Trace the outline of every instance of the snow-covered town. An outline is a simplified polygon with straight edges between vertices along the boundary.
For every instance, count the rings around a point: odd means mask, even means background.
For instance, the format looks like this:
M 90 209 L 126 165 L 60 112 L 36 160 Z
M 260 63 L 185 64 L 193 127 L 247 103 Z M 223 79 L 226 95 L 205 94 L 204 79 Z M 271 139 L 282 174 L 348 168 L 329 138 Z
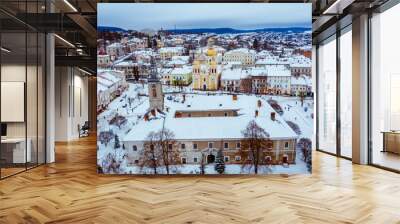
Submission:
M 198 30 L 128 30 L 105 28 L 98 32 L 98 74 L 97 78 L 98 144 L 98 173 L 132 174 L 283 174 L 309 173 L 311 169 L 311 142 L 313 131 L 314 104 L 313 99 L 311 69 L 311 31 L 305 28 L 269 29 L 246 31 L 220 29 Z

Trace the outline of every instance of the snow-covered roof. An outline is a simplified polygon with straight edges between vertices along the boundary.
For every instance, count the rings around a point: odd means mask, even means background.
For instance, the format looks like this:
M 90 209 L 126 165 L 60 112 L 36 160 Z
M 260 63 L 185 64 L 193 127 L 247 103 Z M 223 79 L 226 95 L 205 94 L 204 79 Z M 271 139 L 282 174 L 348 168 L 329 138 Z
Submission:
M 185 62 L 189 61 L 189 56 L 172 56 L 171 61 L 177 60 L 182 61 L 187 61 Z
M 289 68 L 284 65 L 266 65 L 265 68 L 266 72 L 268 77 L 274 76 L 278 76 L 289 77 L 291 76 L 291 70 L 290 72 Z
M 240 68 L 235 68 L 237 69 L 224 69 L 221 74 L 221 80 L 239 80 L 245 78 L 249 75 L 246 71 Z
M 107 58 L 108 57 L 109 59 L 110 55 L 106 54 L 101 55 L 103 54 L 98 54 L 97 57 L 100 58 Z
M 178 99 L 178 103 L 168 100 L 168 102 L 171 102 L 173 109 L 179 111 L 186 111 L 217 110 L 239 110 L 241 105 L 237 101 L 233 101 L 231 96 L 221 95 L 208 96 L 206 95 L 194 95 L 190 94 L 185 97 L 185 103 L 179 103 L 183 99 Z
M 256 65 L 261 65 L 278 64 L 289 64 L 288 62 L 280 61 L 278 57 L 271 56 L 269 57 L 265 57 L 267 58 L 260 59 L 255 62 Z
M 174 101 L 172 100 L 165 100 L 166 106 L 172 108 L 166 113 L 164 126 L 173 132 L 176 140 L 204 140 L 239 139 L 243 138 L 242 132 L 250 121 L 255 120 L 259 126 L 263 128 L 270 136 L 271 140 L 282 139 L 291 139 L 298 138 L 296 134 L 287 124 L 279 114 L 275 114 L 276 118 L 275 121 L 271 120 L 271 112 L 275 112 L 268 103 L 262 100 L 262 106 L 258 108 L 257 103 L 261 98 L 255 96 L 239 95 L 237 100 L 233 101 L 232 96 L 226 95 L 217 95 L 213 96 L 201 95 L 186 95 L 186 103 L 181 103 L 181 100 Z M 144 141 L 151 131 L 157 131 L 162 128 L 164 119 L 160 118 L 147 121 L 141 120 L 137 125 L 133 126 L 130 132 L 124 137 L 123 141 Z M 218 117 L 194 117 L 174 118 L 175 111 L 190 110 L 196 111 L 221 110 L 238 110 L 238 116 Z M 259 110 L 259 116 L 255 117 L 255 110 Z
M 265 65 L 261 67 L 257 67 L 249 69 L 245 72 L 252 76 L 258 76 L 277 77 L 289 77 L 291 76 L 291 72 L 287 66 L 278 64 L 274 64 L 270 65 Z
M 135 55 L 146 56 L 155 56 L 158 54 L 152 50 L 145 49 L 143 50 L 138 50 L 131 52 Z
M 303 75 L 299 77 L 292 77 L 291 80 L 291 85 L 301 85 L 310 86 L 312 85 L 312 81 L 310 77 Z
M 137 66 L 138 64 L 139 63 L 135 63 L 131 61 L 123 61 L 122 62 L 118 62 L 118 63 L 113 65 L 116 67 L 128 67 Z
M 190 66 L 186 66 L 179 68 L 175 68 L 171 71 L 171 75 L 177 75 L 188 74 L 192 72 L 192 67 Z
M 107 88 L 112 86 L 112 85 L 115 83 L 111 81 L 100 76 L 98 76 L 97 79 L 97 83 L 102 85 Z
M 173 56 L 170 61 L 168 61 L 167 65 L 184 65 L 189 63 L 189 56 Z
M 143 40 L 135 37 L 129 40 L 128 39 L 128 43 L 142 43 L 146 40 Z
M 97 82 L 97 92 L 99 93 L 107 90 L 109 88 L 106 86 L 101 82 Z
M 252 54 L 256 54 L 256 52 L 257 51 L 246 48 L 238 48 L 236 49 L 231 50 L 227 52 L 226 53 L 226 54 L 237 53 L 241 53 Z
M 164 48 L 160 48 L 159 51 L 160 53 L 175 52 L 180 53 L 178 52 L 183 52 L 184 50 L 184 48 L 182 47 L 162 47 Z
M 97 81 L 105 86 L 109 87 L 118 82 L 122 80 L 121 75 L 122 75 L 121 72 L 109 70 L 104 70 L 106 71 L 98 72 L 97 79 Z
M 214 45 L 211 47 L 214 48 L 215 51 L 221 53 L 226 51 L 226 49 L 220 46 Z M 197 47 L 196 52 L 197 54 L 203 52 L 208 52 L 206 51 L 210 48 L 207 46 L 204 47 L 198 48 Z
M 108 44 L 107 48 L 120 48 L 123 46 L 119 43 L 113 43 L 109 45 Z
M 302 55 L 296 55 L 298 56 L 288 58 L 288 62 L 289 62 L 291 67 L 310 67 L 311 69 L 311 59 L 308 58 Z
M 171 68 L 157 68 L 157 72 L 161 75 L 170 75 L 170 74 L 172 70 Z
M 259 52 L 258 51 L 257 55 L 268 56 L 272 55 L 273 54 L 269 51 L 267 50 L 263 50 Z
M 122 57 L 115 61 L 114 60 L 114 64 L 117 64 L 123 61 L 124 61 L 129 58 L 134 54 L 132 53 L 130 53 Z
M 258 60 L 257 60 L 255 64 L 258 65 L 280 64 L 287 64 L 291 66 L 292 67 L 311 67 L 311 59 L 308 58 L 302 55 L 291 55 L 289 56 L 287 55 L 282 58 L 275 56 L 270 55 L 266 57 Z

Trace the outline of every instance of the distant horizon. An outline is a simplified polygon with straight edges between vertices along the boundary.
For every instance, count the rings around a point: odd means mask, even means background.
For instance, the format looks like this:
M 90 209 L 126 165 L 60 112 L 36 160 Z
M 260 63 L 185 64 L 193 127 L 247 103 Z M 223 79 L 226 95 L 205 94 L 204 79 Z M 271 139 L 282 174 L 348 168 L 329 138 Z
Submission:
M 181 30 L 186 29 L 208 29 L 229 28 L 239 30 L 250 30 L 270 28 L 307 28 L 311 29 L 312 18 L 311 7 L 311 3 L 214 3 L 210 4 L 198 3 L 98 3 L 98 27 L 102 26 L 117 27 L 126 30 L 141 30 L 145 29 L 158 30 L 174 30 L 176 28 Z
M 175 30 L 192 30 L 211 29 L 230 29 L 242 31 L 245 31 L 250 30 L 248 31 L 254 30 L 273 29 L 312 29 L 312 27 L 301 26 L 297 26 L 277 27 L 268 27 L 248 29 L 247 28 L 245 29 L 229 27 L 208 27 L 188 28 L 180 28 L 178 27 L 169 29 L 159 28 L 151 28 L 133 29 L 129 29 L 117 26 L 99 25 L 96 27 L 108 27 L 122 29 L 127 31 L 132 30 L 138 31 L 147 30 L 151 30 L 158 31 L 162 29 L 163 30 L 170 30 L 168 31 Z

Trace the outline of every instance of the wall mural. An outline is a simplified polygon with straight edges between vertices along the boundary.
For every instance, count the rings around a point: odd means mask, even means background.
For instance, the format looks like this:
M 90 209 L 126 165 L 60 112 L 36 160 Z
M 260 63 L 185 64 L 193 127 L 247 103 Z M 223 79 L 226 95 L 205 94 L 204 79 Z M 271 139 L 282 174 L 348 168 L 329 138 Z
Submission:
M 311 150 L 314 120 L 311 68 L 311 4 L 268 4 L 260 3 L 232 4 L 226 3 L 216 4 L 98 3 L 98 50 L 97 101 L 98 121 L 97 156 L 98 172 L 108 174 L 290 174 L 311 172 Z

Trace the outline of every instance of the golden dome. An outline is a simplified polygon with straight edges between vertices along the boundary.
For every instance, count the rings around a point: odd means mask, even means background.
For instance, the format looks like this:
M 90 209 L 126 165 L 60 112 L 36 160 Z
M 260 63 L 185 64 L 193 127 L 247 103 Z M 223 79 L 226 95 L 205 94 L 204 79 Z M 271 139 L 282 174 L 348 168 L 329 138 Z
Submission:
M 209 47 L 211 48 L 208 48 L 207 52 L 207 56 L 211 56 L 210 57 L 212 56 L 216 56 L 217 52 L 216 51 L 213 47 Z

